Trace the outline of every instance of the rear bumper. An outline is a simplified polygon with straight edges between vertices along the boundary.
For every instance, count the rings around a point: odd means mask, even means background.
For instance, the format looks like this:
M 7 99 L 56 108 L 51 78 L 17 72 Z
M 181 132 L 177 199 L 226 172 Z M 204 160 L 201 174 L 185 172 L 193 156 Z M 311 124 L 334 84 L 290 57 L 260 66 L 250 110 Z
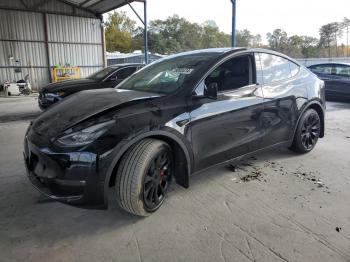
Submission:
M 24 140 L 24 152 L 23 154 L 28 178 L 32 184 L 39 192 L 52 199 L 76 205 L 81 205 L 97 207 L 103 206 L 103 184 L 97 171 L 97 156 L 91 153 L 85 152 L 55 153 L 46 148 L 41 149 L 34 145 L 27 139 Z

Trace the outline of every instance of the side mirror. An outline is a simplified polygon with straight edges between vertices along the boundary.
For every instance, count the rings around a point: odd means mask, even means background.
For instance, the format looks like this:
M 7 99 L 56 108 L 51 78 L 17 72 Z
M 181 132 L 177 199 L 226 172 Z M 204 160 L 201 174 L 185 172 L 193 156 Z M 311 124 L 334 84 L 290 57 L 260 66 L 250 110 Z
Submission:
M 218 84 L 214 82 L 215 83 L 211 83 L 207 86 L 205 86 L 204 91 L 204 96 L 212 99 L 217 99 L 218 88 Z

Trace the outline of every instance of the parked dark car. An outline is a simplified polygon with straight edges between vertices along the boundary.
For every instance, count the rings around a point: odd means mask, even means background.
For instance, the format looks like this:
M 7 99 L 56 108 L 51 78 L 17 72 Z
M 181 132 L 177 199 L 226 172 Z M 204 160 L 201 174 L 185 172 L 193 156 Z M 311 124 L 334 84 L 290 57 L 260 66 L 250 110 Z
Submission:
M 264 149 L 276 146 L 286 146 L 300 153 L 311 152 L 319 138 L 324 136 L 324 83 L 307 69 L 288 57 L 268 50 L 236 48 L 232 49 L 210 49 L 183 53 L 167 57 L 145 67 L 115 88 L 84 91 L 67 98 L 38 117 L 28 128 L 24 142 L 24 156 L 29 178 L 36 188 L 51 198 L 76 204 L 107 205 L 108 190 L 116 190 L 118 204 L 128 212 L 142 216 L 149 215 L 160 207 L 165 198 L 172 179 L 185 188 L 189 187 L 189 176 L 212 166 L 234 163 Z
M 325 91 L 326 99 L 350 99 L 350 64 L 340 63 L 329 63 L 325 64 L 318 64 L 310 66 L 309 69 L 325 82 Z
M 42 88 L 39 93 L 38 103 L 40 108 L 43 110 L 66 97 L 73 94 L 84 90 L 106 88 L 114 87 L 128 77 L 144 66 L 143 64 L 121 64 L 107 67 L 94 73 L 86 78 L 69 80 L 59 82 L 51 83 Z

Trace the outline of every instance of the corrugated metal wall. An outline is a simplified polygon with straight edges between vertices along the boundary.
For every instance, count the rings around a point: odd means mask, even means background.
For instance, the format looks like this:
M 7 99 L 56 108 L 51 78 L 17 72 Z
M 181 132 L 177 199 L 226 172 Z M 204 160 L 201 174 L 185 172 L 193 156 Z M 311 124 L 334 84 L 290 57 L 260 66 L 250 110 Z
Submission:
M 50 63 L 52 67 L 57 64 L 66 65 L 77 66 L 81 67 L 82 76 L 85 76 L 103 67 L 103 50 L 101 29 L 101 21 L 97 19 L 78 17 L 56 15 L 48 14 L 47 18 L 49 49 Z
M 48 62 L 52 68 L 56 64 L 76 66 L 81 67 L 82 76 L 86 76 L 102 68 L 104 60 L 103 58 L 102 29 L 100 19 L 89 17 L 80 17 L 82 15 L 89 16 L 92 15 L 81 10 L 73 10 L 71 6 L 52 0 L 38 7 L 39 12 L 32 12 L 16 10 L 15 9 L 24 7 L 18 0 L 0 0 L 0 84 L 7 80 L 16 81 L 23 78 L 27 74 L 29 74 L 33 88 L 37 88 L 49 82 L 49 75 Z M 30 6 L 38 4 L 38 0 L 32 0 L 23 2 Z M 15 74 L 15 67 L 20 66 L 21 72 Z M 45 28 L 47 28 L 47 41 L 46 43 Z M 57 13 L 66 13 L 69 15 L 55 14 Z M 72 16 L 73 13 L 80 16 Z M 48 25 L 45 27 L 45 20 Z

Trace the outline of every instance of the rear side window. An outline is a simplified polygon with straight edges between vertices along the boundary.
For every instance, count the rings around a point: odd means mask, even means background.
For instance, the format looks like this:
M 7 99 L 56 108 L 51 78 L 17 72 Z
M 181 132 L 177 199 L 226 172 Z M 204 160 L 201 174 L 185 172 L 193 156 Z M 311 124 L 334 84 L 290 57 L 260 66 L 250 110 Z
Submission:
M 315 66 L 312 66 L 310 67 L 311 71 L 315 73 L 326 74 L 331 74 L 332 72 L 332 66 L 330 65 L 319 65 Z
M 135 72 L 136 71 L 136 67 L 128 67 L 126 68 L 121 69 L 116 73 L 117 79 L 125 79 Z
M 291 76 L 293 77 L 298 74 L 298 73 L 300 69 L 300 67 L 296 64 L 292 62 L 289 61 L 290 68 L 291 72 Z
M 259 53 L 261 64 L 263 79 L 264 80 L 264 84 L 268 84 L 290 78 L 292 76 L 291 72 L 290 61 L 281 57 L 269 54 L 263 53 Z
M 350 77 L 350 66 L 342 65 L 336 65 L 333 67 L 332 74 L 334 74 L 340 76 Z

